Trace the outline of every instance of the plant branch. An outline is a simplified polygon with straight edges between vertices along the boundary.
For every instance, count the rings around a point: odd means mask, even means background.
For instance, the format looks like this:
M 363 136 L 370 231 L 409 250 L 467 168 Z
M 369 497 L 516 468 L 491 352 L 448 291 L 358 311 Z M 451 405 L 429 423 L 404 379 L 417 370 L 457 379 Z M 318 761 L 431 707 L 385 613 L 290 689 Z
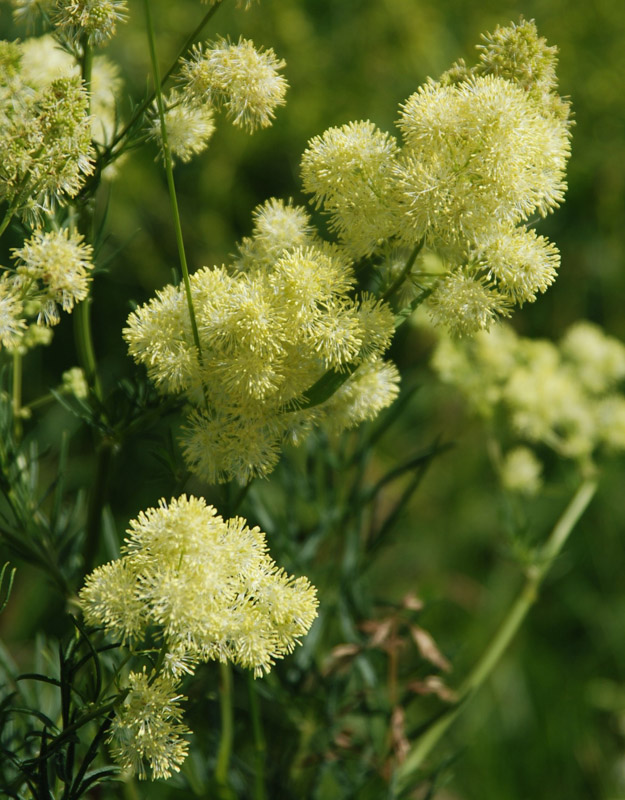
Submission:
M 179 257 L 195 346 L 198 352 L 200 367 L 202 363 L 202 351 L 201 346 L 191 291 L 190 279 L 185 251 L 180 217 L 173 174 L 173 166 L 166 126 L 164 104 L 162 94 L 160 73 L 156 51 L 153 22 L 150 7 L 150 0 L 144 0 L 147 29 L 155 92 L 160 120 L 163 159 L 164 161 Z
M 232 671 L 229 662 L 219 662 L 220 676 L 220 684 L 219 688 L 221 717 L 221 734 L 215 771 L 215 776 L 220 792 L 220 796 L 225 800 L 229 800 L 231 794 L 228 784 L 228 772 L 233 743 L 233 724 Z
M 207 12 L 193 31 L 188 37 L 179 50 L 174 60 L 158 85 L 158 90 L 155 88 L 148 96 L 135 110 L 130 120 L 114 138 L 105 152 L 109 157 L 106 161 L 111 160 L 111 156 L 117 155 L 115 148 L 127 135 L 134 127 L 146 111 L 152 104 L 157 96 L 157 92 L 162 90 L 162 88 L 171 76 L 176 68 L 179 61 L 191 47 L 202 31 L 225 0 L 217 0 Z
M 525 582 L 518 596 L 483 654 L 457 691 L 458 702 L 434 722 L 417 740 L 409 752 L 405 761 L 398 767 L 395 777 L 397 792 L 407 788 L 409 780 L 457 717 L 467 701 L 482 685 L 492 672 L 535 602 L 543 579 L 561 550 L 568 537 L 591 501 L 597 489 L 597 482 L 593 479 L 587 479 L 579 487 L 539 552 L 534 564 L 528 569 Z
M 258 698 L 255 681 L 252 672 L 248 672 L 248 685 L 250 705 L 250 711 L 254 740 L 254 758 L 255 762 L 254 781 L 254 800 L 266 800 L 264 780 L 266 751 L 266 744 L 263 731 Z

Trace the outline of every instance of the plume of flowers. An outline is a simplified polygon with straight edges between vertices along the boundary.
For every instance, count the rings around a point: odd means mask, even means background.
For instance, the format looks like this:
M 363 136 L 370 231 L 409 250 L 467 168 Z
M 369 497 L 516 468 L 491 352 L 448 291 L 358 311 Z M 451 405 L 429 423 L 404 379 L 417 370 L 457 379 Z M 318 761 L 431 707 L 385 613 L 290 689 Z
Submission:
M 508 315 L 514 305 L 532 301 L 554 281 L 560 260 L 555 246 L 526 226 L 534 215 L 546 216 L 564 199 L 566 163 L 570 152 L 569 104 L 556 94 L 556 50 L 539 37 L 533 22 L 522 22 L 483 36 L 479 63 L 471 69 L 460 61 L 437 80 L 430 80 L 403 103 L 398 122 L 401 144 L 366 120 L 330 129 L 310 141 L 301 165 L 304 188 L 330 218 L 330 228 L 337 233 L 340 244 L 355 258 L 377 255 L 384 260 L 393 247 L 424 248 L 414 270 L 422 273 L 423 259 L 433 253 L 444 259 L 446 276 L 429 276 L 429 303 L 434 321 L 461 335 L 485 329 L 498 317 Z
M 197 103 L 208 103 L 217 108 L 225 108 L 227 116 L 234 124 L 252 133 L 258 128 L 270 125 L 274 117 L 275 108 L 285 103 L 284 97 L 288 86 L 286 79 L 278 72 L 286 66 L 284 60 L 278 58 L 272 49 L 265 50 L 257 49 L 251 41 L 242 38 L 235 44 L 225 39 L 196 46 L 189 59 L 183 60 L 180 79 L 184 92 Z
M 165 660 L 177 677 L 197 662 L 212 660 L 231 661 L 254 671 L 256 677 L 268 672 L 276 660 L 293 651 L 300 638 L 306 634 L 316 616 L 316 591 L 307 579 L 288 576 L 268 555 L 265 534 L 258 528 L 249 528 L 244 519 L 237 517 L 224 521 L 203 499 L 183 496 L 168 503 L 161 499 L 158 508 L 148 509 L 131 522 L 120 559 L 98 568 L 88 576 L 80 593 L 80 601 L 88 623 L 103 626 L 114 635 L 136 642 L 144 637 L 149 626 L 156 626 L 169 657 Z
M 460 388 L 473 408 L 487 419 L 496 415 L 507 420 L 512 437 L 527 444 L 551 448 L 560 455 L 586 465 L 599 450 L 625 450 L 625 397 L 619 387 L 625 378 L 625 345 L 604 333 L 600 327 L 588 322 L 578 322 L 569 328 L 558 344 L 545 340 L 518 337 L 510 327 L 499 325 L 466 341 L 442 338 L 431 361 L 441 379 Z M 523 452 L 520 456 L 517 452 L 505 466 L 506 483 L 510 485 L 513 464 L 525 476 L 522 482 L 528 490 L 536 486 L 541 468 Z
M 235 478 L 242 482 L 270 472 L 278 461 L 280 449 L 285 442 L 299 442 L 312 425 L 330 421 L 332 429 L 350 427 L 372 417 L 397 396 L 398 373 L 394 366 L 380 360 L 394 333 L 394 318 L 387 305 L 369 295 L 353 296 L 354 276 L 349 259 L 314 236 L 304 210 L 272 199 L 255 211 L 253 233 L 240 244 L 240 257 L 232 268 L 205 268 L 191 276 L 191 288 L 202 354 L 196 349 L 183 286 L 167 286 L 157 297 L 130 315 L 124 334 L 131 355 L 145 367 L 160 391 L 187 394 L 190 410 L 182 444 L 188 465 L 210 483 Z M 345 393 L 335 396 L 332 403 L 306 407 L 306 393 L 328 370 L 345 371 L 349 365 L 354 374 L 345 373 Z M 363 375 L 378 381 L 376 392 L 369 392 Z M 361 394 L 358 404 L 349 392 Z

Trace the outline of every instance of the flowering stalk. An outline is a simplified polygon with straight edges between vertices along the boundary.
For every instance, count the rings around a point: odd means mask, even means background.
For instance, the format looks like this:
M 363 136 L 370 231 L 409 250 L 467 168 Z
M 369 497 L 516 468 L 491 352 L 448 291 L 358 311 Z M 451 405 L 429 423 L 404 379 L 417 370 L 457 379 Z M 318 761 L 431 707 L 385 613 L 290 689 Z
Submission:
M 150 93 L 146 99 L 138 106 L 128 123 L 119 131 L 107 149 L 108 154 L 115 154 L 115 148 L 127 135 L 150 107 L 157 97 L 157 92 L 162 90 L 162 88 L 179 65 L 179 61 L 189 50 L 207 24 L 222 4 L 224 0 L 217 0 L 207 12 L 193 31 L 187 38 L 172 63 L 159 82 L 157 91 L 156 84 L 154 91 Z
M 598 485 L 595 478 L 587 478 L 579 487 L 528 570 L 522 589 L 487 648 L 459 688 L 457 694 L 457 702 L 417 739 L 404 761 L 398 768 L 395 775 L 395 788 L 396 794 L 406 788 L 410 779 L 457 717 L 471 695 L 481 687 L 496 666 L 536 600 L 543 579 L 561 550 L 570 534 L 595 494 Z
M 162 94 L 162 87 L 155 45 L 154 30 L 149 0 L 144 0 L 149 47 L 152 64 L 154 86 L 160 120 L 163 156 L 165 167 L 177 245 L 195 346 L 197 350 L 200 363 L 202 363 L 202 351 L 191 291 L 190 279 L 183 239 L 181 223 L 173 174 L 173 166 L 166 128 L 164 104 Z
M 12 403 L 14 431 L 16 439 L 19 439 L 21 435 L 21 427 L 20 414 L 22 391 L 22 356 L 17 349 L 13 354 L 12 385 Z
M 386 290 L 381 297 L 382 300 L 389 300 L 402 285 L 409 274 L 416 260 L 424 245 L 425 240 L 423 237 L 415 246 L 409 256 L 403 269 L 400 274 Z
M 248 672 L 248 685 L 250 705 L 250 715 L 251 715 L 255 749 L 254 793 L 254 800 L 266 800 L 264 781 L 266 749 L 266 744 L 263 731 L 258 698 L 254 678 L 252 674 Z
M 229 765 L 233 743 L 233 724 L 232 671 L 229 663 L 223 661 L 219 662 L 220 673 L 220 683 L 219 687 L 222 728 L 215 771 L 216 780 L 219 787 L 220 797 L 224 800 L 230 800 L 232 795 L 227 782 Z
M 88 382 L 93 389 L 97 398 L 101 401 L 103 395 L 98 373 L 92 334 L 90 308 L 91 299 L 88 297 L 76 305 L 74 321 L 74 333 L 78 354 Z M 83 55 L 81 61 L 81 78 L 87 90 L 87 106 L 86 113 L 90 114 L 91 100 L 91 89 L 93 62 L 93 50 L 85 34 L 82 44 Z M 83 213 L 81 213 L 83 232 L 89 227 Z

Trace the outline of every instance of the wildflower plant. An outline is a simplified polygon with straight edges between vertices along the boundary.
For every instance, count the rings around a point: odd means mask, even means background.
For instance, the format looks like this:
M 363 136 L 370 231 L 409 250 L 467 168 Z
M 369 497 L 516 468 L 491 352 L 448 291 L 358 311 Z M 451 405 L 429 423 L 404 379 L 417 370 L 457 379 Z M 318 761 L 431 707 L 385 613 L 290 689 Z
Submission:
M 299 162 L 300 182 L 287 197 L 262 198 L 224 263 L 188 264 L 174 168 L 211 155 L 222 119 L 257 137 L 287 110 L 288 64 L 270 47 L 205 31 L 226 0 L 204 1 L 201 20 L 162 74 L 154 20 L 159 4 L 144 0 L 144 18 L 125 0 L 12 0 L 14 22 L 27 26 L 24 39 L 0 42 L 0 232 L 7 244 L 0 280 L 0 537 L 11 557 L 45 572 L 56 598 L 54 635 L 40 638 L 34 670 L 21 671 L 0 646 L 0 790 L 15 798 L 78 800 L 95 790 L 110 798 L 105 781 L 125 781 L 135 795 L 134 779 L 175 780 L 176 791 L 219 797 L 334 797 L 333 780 L 345 796 L 405 798 L 422 784 L 422 764 L 469 697 L 483 683 L 523 619 L 549 567 L 594 494 L 600 453 L 625 450 L 625 346 L 589 322 L 573 325 L 558 344 L 521 338 L 499 321 L 553 285 L 560 267 L 559 249 L 533 226 L 563 202 L 572 123 L 568 101 L 558 95 L 556 49 L 540 37 L 533 21 L 522 20 L 484 35 L 474 67 L 460 61 L 413 92 L 399 107 L 396 131 L 386 133 L 369 120 L 354 120 L 311 136 Z M 394 607 L 374 598 L 366 574 L 435 457 L 450 449 L 440 438 L 389 467 L 369 466 L 374 447 L 411 403 L 413 392 L 390 354 L 396 331 L 423 304 L 439 339 L 431 362 L 443 381 L 459 387 L 482 417 L 507 421 L 509 435 L 495 462 L 504 488 L 528 498 L 540 494 L 549 471 L 545 448 L 579 466 L 581 482 L 551 535 L 532 554 L 521 595 L 475 669 L 454 689 L 453 665 L 420 618 L 426 604 L 411 591 Z M 142 304 L 134 304 L 117 338 L 130 356 L 124 368 L 103 364 L 89 309 L 114 259 L 105 231 L 113 187 L 138 148 L 146 148 L 156 174 L 165 173 L 178 258 L 171 281 Z M 150 81 L 144 95 L 130 102 L 111 39 L 144 23 Z M 117 529 L 130 515 L 112 490 L 117 460 L 145 457 L 149 440 L 166 475 L 167 491 L 156 493 L 151 475 L 133 474 L 132 516 L 122 542 Z M 35 348 L 49 344 L 58 329 L 64 365 L 45 392 L 30 400 L 26 372 L 37 373 Z M 6 565 L 0 572 L 0 611 L 9 604 L 14 572 Z M 438 702 L 431 718 L 416 722 L 415 699 Z M 66 314 L 73 316 L 75 357 L 67 355 Z M 58 423 L 45 410 L 71 421 L 52 446 Z M 233 718 L 248 713 L 246 732 Z

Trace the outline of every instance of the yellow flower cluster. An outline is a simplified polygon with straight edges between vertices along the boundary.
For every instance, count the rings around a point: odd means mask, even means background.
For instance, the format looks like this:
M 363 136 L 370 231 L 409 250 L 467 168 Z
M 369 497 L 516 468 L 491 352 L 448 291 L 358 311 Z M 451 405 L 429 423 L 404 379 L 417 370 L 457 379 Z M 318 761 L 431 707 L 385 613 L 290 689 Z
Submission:
M 45 232 L 38 230 L 19 248 L 13 251 L 17 264 L 15 282 L 23 288 L 25 297 L 40 304 L 39 316 L 50 326 L 59 322 L 58 306 L 71 313 L 76 303 L 87 297 L 90 278 L 90 271 L 93 267 L 91 245 L 85 244 L 81 234 L 64 229 L 58 232 Z
M 570 136 L 567 103 L 557 95 L 555 76 L 556 50 L 539 37 L 533 22 L 523 22 L 485 35 L 479 64 L 470 69 L 460 62 L 436 81 L 430 80 L 402 104 L 398 125 L 402 135 L 402 144 L 367 121 L 350 123 L 313 138 L 302 158 L 303 187 L 330 217 L 330 228 L 337 232 L 340 243 L 354 258 L 385 253 L 398 244 L 410 249 L 420 242 L 445 261 L 447 275 L 430 281 L 431 295 L 428 301 L 433 319 L 460 335 L 487 328 L 496 317 L 509 315 L 512 305 L 532 301 L 555 280 L 560 255 L 552 244 L 525 226 L 532 216 L 549 214 L 563 199 Z
M 53 15 L 53 21 L 65 34 L 78 41 L 86 34 L 89 45 L 98 46 L 105 44 L 115 35 L 118 23 L 127 20 L 127 5 L 126 0 L 56 0 L 55 11 Z
M 0 140 L 0 200 L 8 203 L 9 207 L 28 221 L 38 221 L 50 214 L 56 205 L 77 194 L 87 177 L 93 170 L 94 152 L 91 143 L 91 118 L 87 115 L 88 97 L 78 78 L 62 77 L 40 86 L 31 84 L 21 73 L 22 49 L 18 43 L 0 42 L 0 124 L 3 134 Z
M 164 668 L 175 678 L 190 672 L 197 663 L 210 660 L 231 661 L 254 671 L 256 677 L 268 672 L 276 660 L 293 651 L 300 638 L 307 633 L 317 614 L 316 590 L 305 577 L 293 579 L 268 556 L 265 535 L 258 527 L 249 529 L 244 519 L 237 517 L 225 521 L 202 499 L 183 496 L 166 504 L 163 499 L 157 508 L 150 508 L 131 521 L 121 558 L 98 568 L 88 576 L 80 593 L 80 600 L 87 623 L 103 626 L 113 634 L 136 643 L 145 637 L 149 626 L 159 631 L 168 654 Z
M 146 778 L 145 761 L 150 765 L 153 779 L 167 778 L 179 770 L 188 753 L 188 743 L 183 737 L 191 732 L 181 721 L 182 713 L 180 702 L 183 698 L 176 690 L 175 680 L 165 675 L 158 675 L 153 680 L 144 672 L 131 672 L 128 677 L 127 694 L 122 707 L 118 709 L 112 721 L 108 739 L 111 745 L 111 755 L 123 770 L 142 779 Z
M 189 58 L 181 60 L 178 88 L 172 90 L 164 97 L 165 111 L 165 124 L 170 152 L 184 163 L 205 150 L 215 129 L 213 117 L 214 110 L 225 109 L 227 117 L 236 125 L 252 133 L 259 128 L 270 125 L 274 117 L 275 108 L 285 103 L 284 96 L 288 87 L 286 79 L 278 73 L 286 64 L 271 50 L 257 49 L 251 41 L 241 38 L 235 45 L 225 38 L 195 46 Z M 161 123 L 157 105 L 153 105 L 147 135 L 162 147 Z
M 190 58 L 182 60 L 181 81 L 185 92 L 189 98 L 201 103 L 208 103 L 217 108 L 225 108 L 227 116 L 236 125 L 246 129 L 251 133 L 260 127 L 265 127 L 271 124 L 276 107 L 284 104 L 284 96 L 288 87 L 287 80 L 278 73 L 285 66 L 285 62 L 277 57 L 272 49 L 267 50 L 257 49 L 251 41 L 241 38 L 235 45 L 224 38 L 195 47 Z
M 546 340 L 535 340 L 518 337 L 509 326 L 495 325 L 490 332 L 481 332 L 468 342 L 443 338 L 437 347 L 431 362 L 443 381 L 459 386 L 477 412 L 488 419 L 500 411 L 508 421 L 515 436 L 533 444 L 550 447 L 562 456 L 587 464 L 599 448 L 617 451 L 625 450 L 625 395 L 618 389 L 625 377 L 625 345 L 604 333 L 600 327 L 588 322 L 578 322 L 567 331 L 558 345 Z M 510 474 L 524 472 L 524 486 L 531 487 L 539 478 L 540 470 L 524 452 L 513 459 L 514 470 L 509 463 L 505 468 L 507 486 L 515 483 Z
M 28 38 L 19 45 L 21 53 L 20 72 L 23 81 L 29 86 L 40 90 L 59 78 L 80 78 L 81 71 L 76 59 L 60 46 L 53 36 L 49 34 L 39 37 Z M 91 131 L 94 142 L 106 146 L 113 139 L 118 122 L 118 101 L 122 87 L 119 66 L 105 56 L 98 55 L 94 57 L 90 91 Z
M 116 711 L 109 734 L 112 756 L 123 769 L 145 779 L 147 763 L 154 778 L 165 778 L 178 771 L 188 752 L 187 727 L 183 724 L 179 680 L 193 672 L 198 663 L 210 660 L 230 661 L 254 672 L 255 678 L 269 672 L 276 660 L 290 653 L 309 630 L 317 614 L 316 590 L 305 577 L 295 578 L 286 574 L 268 555 L 265 535 L 258 527 L 250 528 L 241 517 L 225 520 L 201 498 L 183 496 L 142 512 L 130 524 L 120 558 L 95 569 L 86 579 L 78 598 L 88 624 L 99 626 L 131 646 L 135 654 L 153 646 L 154 639 L 161 644 L 161 655 L 153 672 L 129 672 L 124 702 Z
M 350 261 L 336 249 L 324 243 L 312 233 L 305 210 L 272 199 L 255 211 L 253 234 L 240 244 L 240 257 L 231 268 L 201 269 L 190 278 L 202 357 L 195 346 L 184 287 L 167 286 L 157 297 L 130 315 L 124 334 L 132 356 L 147 367 L 148 374 L 162 392 L 186 393 L 191 409 L 183 442 L 188 465 L 210 483 L 235 478 L 242 482 L 270 472 L 277 462 L 281 445 L 287 441 L 298 443 L 314 424 L 326 424 L 334 430 L 348 428 L 376 415 L 381 408 L 391 403 L 397 393 L 398 374 L 394 366 L 380 360 L 394 333 L 394 319 L 389 307 L 369 294 L 353 297 L 354 276 Z M 330 369 L 339 371 L 360 365 L 330 401 L 306 408 L 306 391 Z
M 47 233 L 38 228 L 21 248 L 12 249 L 16 265 L 15 270 L 5 270 L 0 278 L 0 343 L 9 350 L 22 353 L 40 344 L 48 344 L 52 334 L 42 324 L 49 326 L 59 323 L 59 306 L 70 314 L 76 303 L 87 297 L 92 268 L 92 246 L 84 243 L 82 235 L 64 229 Z

